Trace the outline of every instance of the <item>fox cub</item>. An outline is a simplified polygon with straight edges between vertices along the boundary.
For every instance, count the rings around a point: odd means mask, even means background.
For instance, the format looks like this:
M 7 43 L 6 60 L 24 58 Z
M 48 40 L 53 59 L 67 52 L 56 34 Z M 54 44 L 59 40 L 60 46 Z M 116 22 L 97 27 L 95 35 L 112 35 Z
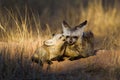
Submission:
M 38 63 L 39 63 L 42 67 L 45 62 L 49 63 L 47 64 L 52 64 L 52 61 L 55 60 L 59 60 L 64 53 L 65 49 L 65 37 L 61 34 L 57 34 L 55 35 L 50 39 L 45 41 L 43 46 L 40 47 L 36 50 L 31 59 L 33 60 L 31 61 Z

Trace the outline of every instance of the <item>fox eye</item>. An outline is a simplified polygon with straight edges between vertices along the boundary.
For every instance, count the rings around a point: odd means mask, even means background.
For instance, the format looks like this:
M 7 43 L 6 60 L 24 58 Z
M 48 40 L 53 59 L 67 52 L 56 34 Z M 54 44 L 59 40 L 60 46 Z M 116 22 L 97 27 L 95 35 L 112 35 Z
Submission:
M 66 36 L 66 38 L 69 38 L 71 36 Z
M 58 38 L 61 39 L 63 37 L 61 36 Z
M 53 36 L 55 36 L 54 32 L 52 35 Z
M 72 37 L 77 39 L 79 37 L 77 36 Z
M 60 39 L 65 36 L 63 35 L 58 38 Z

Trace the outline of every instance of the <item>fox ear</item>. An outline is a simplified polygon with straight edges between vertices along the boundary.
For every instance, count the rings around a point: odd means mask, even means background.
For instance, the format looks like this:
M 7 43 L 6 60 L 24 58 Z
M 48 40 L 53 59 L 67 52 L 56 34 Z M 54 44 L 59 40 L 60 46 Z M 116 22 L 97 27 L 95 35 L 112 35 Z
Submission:
M 67 28 L 71 28 L 69 24 L 64 20 L 62 24 L 62 27 Z
M 65 21 L 63 21 L 62 24 L 62 29 L 63 31 L 61 32 L 66 33 L 68 30 L 69 29 L 71 28 L 67 22 Z
M 64 33 L 65 32 L 69 29 L 71 28 L 69 24 L 64 20 L 62 23 L 62 28 Z
M 86 26 L 87 22 L 87 20 L 86 20 L 77 26 L 75 26 L 76 29 L 83 28 Z

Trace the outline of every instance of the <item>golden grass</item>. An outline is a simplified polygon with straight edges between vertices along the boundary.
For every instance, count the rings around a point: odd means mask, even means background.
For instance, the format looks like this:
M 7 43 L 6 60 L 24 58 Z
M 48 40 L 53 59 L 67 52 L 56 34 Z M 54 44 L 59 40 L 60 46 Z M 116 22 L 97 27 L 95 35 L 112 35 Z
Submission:
M 109 9 L 105 11 L 105 10 L 102 5 L 102 1 L 98 1 L 90 2 L 89 0 L 88 5 L 88 7 L 86 8 L 82 7 L 84 6 L 82 5 L 78 8 L 71 7 L 70 5 L 66 5 L 68 6 L 64 8 L 66 9 L 65 11 L 61 9 L 62 10 L 58 11 L 54 18 L 54 15 L 52 19 L 52 17 L 48 15 L 49 13 L 47 9 L 42 13 L 44 14 L 40 16 L 39 14 L 34 14 L 32 11 L 29 13 L 27 8 L 26 7 L 23 13 L 17 8 L 15 9 L 16 11 L 6 9 L 6 13 L 4 14 L 1 10 L 0 13 L 0 32 L 1 30 L 0 35 L 1 36 L 0 40 L 5 41 L 15 41 L 20 42 L 26 40 L 36 40 L 37 38 L 41 38 L 41 34 L 42 35 L 42 39 L 40 40 L 44 40 L 43 35 L 47 37 L 49 36 L 50 37 L 51 32 L 60 32 L 61 30 L 61 24 L 64 19 L 69 23 L 74 26 L 80 23 L 85 20 L 88 20 L 88 25 L 86 29 L 88 30 L 92 30 L 96 36 L 101 36 L 99 37 L 108 36 L 110 37 L 113 33 L 116 35 L 118 35 L 119 34 L 120 12 L 115 6 L 112 8 L 107 8 Z M 41 18 L 44 20 L 46 20 L 46 25 L 45 26 L 41 25 L 41 21 L 40 17 Z M 49 26 L 47 23 L 53 24 L 53 26 Z M 42 30 L 42 27 L 47 27 L 44 29 L 45 31 Z M 57 14 L 58 16 L 57 18 L 56 16 Z M 49 20 L 47 20 L 48 17 Z M 43 19 L 44 17 L 45 19 Z M 109 32 L 109 36 L 108 34 Z
M 29 13 L 28 12 L 27 7 L 24 12 L 25 13 L 21 13 L 19 9 L 16 9 L 16 12 L 11 9 L 12 10 L 7 10 L 7 8 L 5 13 L 1 11 L 0 12 L 0 65 L 0 78 L 3 79 L 7 80 L 8 79 L 34 79 L 36 78 L 41 79 L 42 76 L 40 71 L 34 69 L 34 66 L 31 66 L 31 63 L 30 58 L 37 47 L 41 46 L 43 43 L 43 41 L 49 38 L 53 32 L 61 32 L 61 23 L 64 19 L 65 20 L 69 23 L 74 26 L 80 23 L 85 20 L 88 20 L 88 25 L 86 28 L 86 30 L 92 30 L 95 35 L 96 40 L 95 41 L 96 48 L 109 49 L 120 49 L 120 35 L 119 29 L 120 31 L 120 24 L 119 26 L 120 20 L 120 11 L 116 7 L 110 8 L 106 11 L 104 9 L 101 1 L 97 2 L 96 1 L 92 3 L 89 0 L 89 4 L 87 8 L 84 8 L 82 4 L 78 9 L 72 7 L 69 5 L 68 4 L 64 11 L 62 9 L 58 11 L 57 15 L 53 18 L 46 13 L 50 13 L 46 10 L 41 17 L 39 14 Z M 46 20 L 46 28 L 43 31 L 43 25 L 40 23 L 41 21 L 40 17 L 42 20 Z M 49 23 L 53 24 L 53 26 L 49 26 L 48 22 Z M 48 17 L 50 17 L 50 20 L 47 21 Z M 79 79 L 83 79 L 83 76 L 82 78 Z

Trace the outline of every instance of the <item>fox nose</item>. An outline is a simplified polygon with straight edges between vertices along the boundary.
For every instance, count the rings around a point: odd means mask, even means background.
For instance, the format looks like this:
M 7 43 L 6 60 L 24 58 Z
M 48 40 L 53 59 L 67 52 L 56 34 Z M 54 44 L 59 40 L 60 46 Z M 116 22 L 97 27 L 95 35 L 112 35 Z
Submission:
M 73 39 L 72 41 L 71 37 L 69 43 L 73 43 Z
M 72 41 L 68 42 L 71 44 L 72 44 Z

